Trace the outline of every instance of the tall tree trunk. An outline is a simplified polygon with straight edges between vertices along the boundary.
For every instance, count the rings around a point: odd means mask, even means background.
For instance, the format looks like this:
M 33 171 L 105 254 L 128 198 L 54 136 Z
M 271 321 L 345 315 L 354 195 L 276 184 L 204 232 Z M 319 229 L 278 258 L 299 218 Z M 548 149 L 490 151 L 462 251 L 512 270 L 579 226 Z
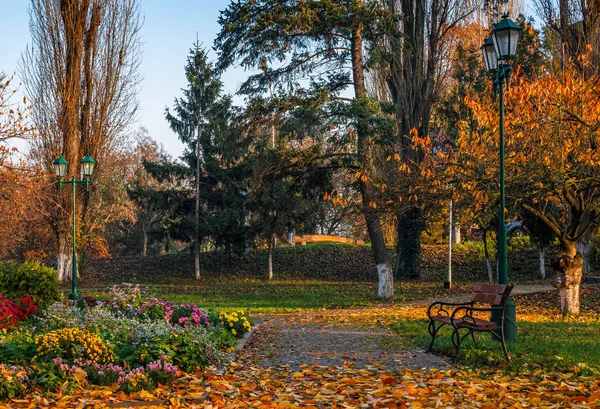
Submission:
M 198 119 L 198 124 L 196 146 L 196 166 L 195 201 L 195 235 L 194 246 L 195 268 L 195 279 L 199 280 L 201 276 L 200 273 L 200 223 L 199 219 L 200 215 L 200 122 Z
M 556 280 L 554 284 L 560 291 L 561 309 L 561 313 L 566 316 L 574 316 L 578 315 L 580 311 L 579 292 L 582 279 L 583 259 L 577 252 L 577 247 L 576 243 L 565 240 L 561 240 L 561 249 L 557 255 L 552 259 L 552 266 L 556 274 Z
M 483 241 L 484 253 L 485 260 L 488 274 L 488 279 L 490 283 L 494 282 L 493 274 L 493 270 L 489 253 L 489 250 L 487 242 L 487 230 L 483 229 L 482 237 Z
M 272 236 L 269 241 L 268 248 L 268 280 L 272 280 L 273 276 L 273 246 L 274 236 Z
M 423 216 L 419 207 L 412 207 L 398 217 L 397 235 L 398 239 L 397 250 L 397 255 L 394 274 L 395 278 L 399 280 L 418 280 L 420 276 L 421 248 L 421 234 L 424 228 Z
M 142 252 L 142 256 L 146 257 L 147 255 L 148 234 L 145 229 L 142 229 L 143 239 L 143 245 Z
M 540 271 L 540 279 L 545 279 L 546 275 L 545 260 L 545 256 L 546 248 L 544 245 L 540 244 L 538 246 L 539 251 Z
M 453 230 L 452 239 L 453 244 L 460 244 L 461 242 L 461 234 L 460 225 L 455 223 L 453 226 Z
M 379 216 L 369 205 L 374 197 L 370 183 L 368 179 L 359 181 L 363 205 L 363 210 L 378 274 L 379 285 L 378 292 L 378 298 L 387 299 L 393 297 L 393 275 L 386 246 Z M 353 29 L 351 42 L 352 52 L 352 65 L 355 99 L 359 101 L 366 97 L 363 54 L 363 39 L 362 26 L 359 24 Z M 358 158 L 361 171 L 368 175 L 374 172 L 374 145 L 371 139 L 366 118 L 357 118 Z M 357 0 L 359 6 L 363 0 Z
M 590 250 L 591 252 L 590 239 L 589 234 L 585 234 L 583 239 L 577 242 L 577 251 L 583 259 L 583 264 L 582 273 L 584 276 L 589 274 L 592 270 L 591 265 L 591 255 Z
M 72 276 L 72 245 L 69 240 L 69 237 L 66 233 L 62 232 L 58 234 L 58 248 L 57 271 L 57 277 L 60 282 L 65 282 L 71 280 Z

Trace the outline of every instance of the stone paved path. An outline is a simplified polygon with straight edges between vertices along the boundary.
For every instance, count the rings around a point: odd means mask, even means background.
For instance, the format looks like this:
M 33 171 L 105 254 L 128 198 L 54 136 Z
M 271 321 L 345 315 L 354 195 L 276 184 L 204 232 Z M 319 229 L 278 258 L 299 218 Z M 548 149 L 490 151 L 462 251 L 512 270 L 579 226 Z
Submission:
M 443 359 L 418 349 L 407 350 L 400 344 L 398 335 L 389 330 L 373 327 L 360 327 L 337 324 L 317 322 L 311 314 L 272 316 L 263 318 L 245 347 L 245 352 L 252 354 L 257 365 L 265 367 L 270 366 L 287 365 L 297 370 L 301 365 L 317 363 L 323 366 L 342 366 L 345 362 L 354 364 L 355 368 L 377 369 L 384 366 L 387 370 L 398 371 L 405 368 L 422 369 L 447 366 L 450 359 Z
M 397 371 L 405 368 L 418 369 L 440 368 L 450 366 L 450 358 L 436 356 L 419 349 L 406 350 L 400 343 L 400 337 L 392 331 L 377 326 L 365 327 L 318 319 L 320 315 L 328 313 L 324 312 L 304 312 L 285 315 L 262 316 L 257 321 L 258 325 L 244 348 L 244 353 L 250 355 L 255 363 L 263 367 L 284 365 L 296 370 L 302 365 L 317 363 L 324 366 L 342 366 L 345 362 L 351 363 L 357 368 L 376 369 L 380 365 L 388 370 Z M 517 286 L 512 293 L 520 294 L 550 290 L 551 286 L 534 285 L 530 286 Z M 427 305 L 429 301 L 421 301 L 412 305 Z

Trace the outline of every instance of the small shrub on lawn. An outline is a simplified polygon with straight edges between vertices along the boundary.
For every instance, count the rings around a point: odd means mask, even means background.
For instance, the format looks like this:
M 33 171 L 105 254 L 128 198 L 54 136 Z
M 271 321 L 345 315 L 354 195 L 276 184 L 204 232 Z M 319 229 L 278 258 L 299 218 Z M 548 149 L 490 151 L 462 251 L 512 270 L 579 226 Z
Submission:
M 40 307 L 44 307 L 54 302 L 62 299 L 63 297 L 57 277 L 57 271 L 36 261 L 28 261 L 22 264 L 14 262 L 0 262 L 0 293 L 11 299 L 17 299 L 22 296 L 32 298 L 34 304 Z

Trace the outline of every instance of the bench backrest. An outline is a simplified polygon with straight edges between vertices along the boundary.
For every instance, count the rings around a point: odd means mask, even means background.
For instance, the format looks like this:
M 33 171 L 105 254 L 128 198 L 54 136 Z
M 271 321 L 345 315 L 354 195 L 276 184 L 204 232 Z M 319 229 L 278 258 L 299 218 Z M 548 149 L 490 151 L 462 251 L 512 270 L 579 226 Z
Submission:
M 482 303 L 494 305 L 504 305 L 508 299 L 513 287 L 513 285 L 478 283 L 474 287 L 471 297 L 471 301 L 479 303 Z

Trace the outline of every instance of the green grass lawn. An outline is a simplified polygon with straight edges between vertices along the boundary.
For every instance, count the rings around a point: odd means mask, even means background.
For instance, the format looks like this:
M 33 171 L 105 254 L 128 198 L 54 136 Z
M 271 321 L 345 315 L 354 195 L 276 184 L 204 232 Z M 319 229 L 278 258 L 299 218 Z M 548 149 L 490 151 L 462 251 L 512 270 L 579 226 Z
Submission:
M 520 367 L 541 368 L 547 370 L 567 370 L 577 372 L 581 370 L 593 374 L 600 375 L 600 321 L 590 322 L 530 322 L 520 320 L 518 324 L 518 341 L 506 343 L 512 359 L 511 369 Z M 470 337 L 465 338 L 461 351 L 460 363 L 472 366 L 485 366 L 503 364 L 504 357 L 500 343 L 491 339 L 490 333 L 480 333 L 475 335 L 475 344 Z M 402 338 L 405 344 L 426 349 L 431 339 L 427 331 L 428 320 L 422 318 L 413 320 L 408 319 L 397 322 L 391 326 Z M 454 348 L 450 340 L 451 328 L 444 328 L 439 332 L 434 345 L 434 352 L 442 355 L 453 356 Z
M 512 297 L 517 305 L 517 341 L 508 343 L 508 349 L 512 358 L 511 370 L 536 369 L 553 370 L 600 375 L 600 286 L 589 286 L 582 289 L 582 314 L 578 317 L 562 317 L 559 312 L 557 294 L 553 291 Z M 471 366 L 503 365 L 504 357 L 500 343 L 491 339 L 490 333 L 475 334 L 475 343 L 467 336 L 461 348 L 461 362 Z M 417 311 L 401 311 L 389 326 L 401 337 L 403 344 L 426 349 L 429 345 L 431 338 L 427 330 L 428 321 L 425 314 L 425 307 Z M 452 357 L 455 351 L 450 339 L 451 328 L 442 328 L 438 334 L 434 346 L 434 352 Z
M 417 347 L 425 349 L 429 346 L 430 337 L 427 331 L 426 307 L 407 305 L 408 302 L 421 301 L 423 306 L 433 299 L 444 299 L 471 294 L 472 283 L 456 283 L 451 290 L 444 290 L 441 283 L 416 282 L 396 284 L 394 300 L 383 302 L 377 299 L 377 283 L 307 280 L 289 280 L 277 279 L 269 281 L 247 279 L 242 280 L 207 278 L 200 284 L 196 281 L 187 281 L 178 285 L 147 285 L 154 295 L 176 303 L 191 302 L 205 309 L 213 308 L 221 310 L 247 309 L 254 315 L 265 313 L 281 313 L 299 311 L 329 309 L 340 319 L 348 319 L 343 309 L 355 307 L 370 307 L 359 313 L 353 312 L 358 325 L 371 325 L 376 322 L 394 330 L 405 348 Z M 588 286 L 582 290 L 582 315 L 578 318 L 563 319 L 558 310 L 558 296 L 556 291 L 512 297 L 517 304 L 518 340 L 507 345 L 514 363 L 506 367 L 510 370 L 538 369 L 588 373 L 600 376 L 600 286 Z M 476 343 L 469 338 L 465 339 L 461 352 L 461 363 L 477 367 L 504 366 L 504 358 L 500 343 L 493 341 L 488 333 L 476 334 Z M 450 339 L 451 329 L 445 328 L 439 332 L 434 349 L 437 354 L 451 356 L 455 353 Z M 82 291 L 82 295 L 91 295 L 100 299 L 108 297 L 108 291 Z
M 202 286 L 195 282 L 190 282 L 180 285 L 146 285 L 154 295 L 176 303 L 192 302 L 203 308 L 235 309 L 248 308 L 253 313 L 267 313 L 288 312 L 294 310 L 305 310 L 358 307 L 362 306 L 397 305 L 411 301 L 465 295 L 472 284 L 456 284 L 452 290 L 444 290 L 441 283 L 404 283 L 395 285 L 395 295 L 392 301 L 381 302 L 377 297 L 377 283 L 363 283 L 322 281 L 314 280 L 274 280 L 270 281 L 254 280 L 235 281 L 230 279 L 226 280 L 209 279 L 202 281 Z M 83 291 L 81 295 L 90 295 L 101 299 L 109 296 L 106 291 Z

